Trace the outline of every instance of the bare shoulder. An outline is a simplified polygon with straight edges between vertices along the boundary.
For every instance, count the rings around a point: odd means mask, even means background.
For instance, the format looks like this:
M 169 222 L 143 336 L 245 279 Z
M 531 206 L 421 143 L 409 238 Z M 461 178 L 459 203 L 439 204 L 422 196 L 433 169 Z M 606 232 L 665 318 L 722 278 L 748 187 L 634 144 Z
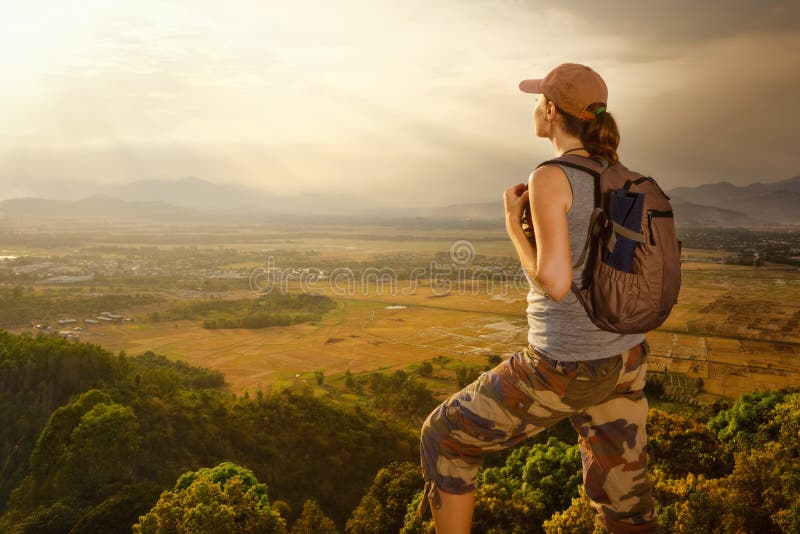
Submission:
M 529 193 L 534 204 L 546 201 L 548 204 L 562 206 L 565 212 L 568 211 L 572 203 L 572 189 L 568 179 L 562 168 L 556 165 L 544 165 L 534 170 L 529 177 L 528 186 Z

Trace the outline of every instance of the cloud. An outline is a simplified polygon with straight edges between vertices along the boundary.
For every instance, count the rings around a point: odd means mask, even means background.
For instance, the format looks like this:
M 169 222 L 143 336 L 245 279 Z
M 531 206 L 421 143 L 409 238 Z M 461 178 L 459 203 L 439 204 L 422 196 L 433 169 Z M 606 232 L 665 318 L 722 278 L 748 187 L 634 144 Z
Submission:
M 149 178 L 195 176 L 218 181 L 234 180 L 266 189 L 282 188 L 287 192 L 332 188 L 372 195 L 390 202 L 444 203 L 492 198 L 507 186 L 524 180 L 533 167 L 552 153 L 549 141 L 534 138 L 530 113 L 533 100 L 516 88 L 519 79 L 543 75 L 563 60 L 591 64 L 607 79 L 610 89 L 609 108 L 619 120 L 623 135 L 622 154 L 629 166 L 650 172 L 667 187 L 724 179 L 739 183 L 798 175 L 796 95 L 800 85 L 800 64 L 791 52 L 799 47 L 796 3 L 734 1 L 727 3 L 568 2 L 559 4 L 502 0 L 448 0 L 440 2 L 300 1 L 296 3 L 143 0 L 134 4 L 114 5 L 94 0 L 80 0 L 67 4 L 54 2 L 52 22 L 34 32 L 16 32 L 26 56 L 12 58 L 0 89 L 0 182 L 7 186 L 21 179 L 117 182 Z
M 798 174 L 800 165 L 796 150 L 800 140 L 797 125 L 800 121 L 800 110 L 791 103 L 800 92 L 800 59 L 786 52 L 799 44 L 796 35 L 783 33 L 770 36 L 739 36 L 716 41 L 695 49 L 693 55 L 640 68 L 630 74 L 655 83 L 660 79 L 670 78 L 665 90 L 654 89 L 657 98 L 627 95 L 632 102 L 623 129 L 623 154 L 634 164 L 660 172 L 668 187 L 726 180 L 741 184 L 782 179 Z M 645 93 L 647 89 L 638 84 L 636 90 Z
M 633 0 L 610 0 L 600 4 L 591 0 L 574 0 L 559 5 L 559 9 L 564 9 L 580 20 L 580 30 L 592 36 L 613 35 L 622 36 L 630 42 L 645 46 L 636 47 L 635 54 L 643 56 L 660 57 L 664 49 L 672 51 L 679 47 L 686 47 L 721 39 L 750 34 L 771 34 L 796 31 L 800 24 L 800 4 L 794 1 L 760 0 L 727 0 L 723 2 L 697 2 L 693 0 L 675 0 L 667 2 L 645 2 Z

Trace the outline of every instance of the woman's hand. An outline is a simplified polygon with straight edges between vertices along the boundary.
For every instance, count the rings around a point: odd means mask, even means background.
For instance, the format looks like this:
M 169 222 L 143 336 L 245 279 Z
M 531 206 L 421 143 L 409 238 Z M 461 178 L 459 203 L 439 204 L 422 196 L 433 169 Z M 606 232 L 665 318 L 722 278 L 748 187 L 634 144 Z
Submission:
M 528 206 L 529 200 L 527 184 L 521 183 L 504 190 L 504 208 L 507 221 L 511 220 L 520 221 L 525 207 Z

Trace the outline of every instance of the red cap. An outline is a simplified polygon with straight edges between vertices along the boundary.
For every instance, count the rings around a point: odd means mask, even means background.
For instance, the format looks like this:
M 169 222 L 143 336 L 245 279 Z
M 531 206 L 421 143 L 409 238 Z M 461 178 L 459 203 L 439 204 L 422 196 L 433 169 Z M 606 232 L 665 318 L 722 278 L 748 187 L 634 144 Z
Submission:
M 604 111 L 607 104 L 607 87 L 601 76 L 588 66 L 571 63 L 564 63 L 552 70 L 542 79 L 531 79 L 523 80 L 519 85 L 521 90 L 528 93 L 543 94 L 560 109 L 571 115 L 587 121 L 594 119 L 600 111 Z M 593 104 L 598 104 L 602 106 L 597 113 L 588 109 Z

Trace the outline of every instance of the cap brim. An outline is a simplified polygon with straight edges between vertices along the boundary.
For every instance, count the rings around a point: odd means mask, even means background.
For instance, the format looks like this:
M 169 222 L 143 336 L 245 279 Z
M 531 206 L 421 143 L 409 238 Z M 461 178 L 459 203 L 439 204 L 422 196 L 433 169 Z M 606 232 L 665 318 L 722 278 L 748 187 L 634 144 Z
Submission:
M 528 93 L 539 94 L 542 92 L 541 89 L 542 79 L 527 79 L 520 82 L 519 87 L 521 91 Z

